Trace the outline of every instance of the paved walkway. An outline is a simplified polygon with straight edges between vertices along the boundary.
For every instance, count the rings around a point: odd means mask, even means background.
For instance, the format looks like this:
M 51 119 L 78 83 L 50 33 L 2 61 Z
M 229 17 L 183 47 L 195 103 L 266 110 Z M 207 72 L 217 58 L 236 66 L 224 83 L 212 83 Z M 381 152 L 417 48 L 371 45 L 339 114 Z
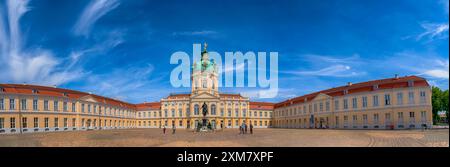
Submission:
M 168 129 L 167 134 L 162 134 L 162 129 L 123 129 L 121 130 L 87 131 L 65 132 L 35 133 L 26 134 L 0 135 L 0 147 L 34 146 L 43 147 L 51 146 L 74 147 L 80 146 L 121 147 L 135 146 L 138 147 L 156 147 L 160 146 L 175 147 L 190 147 L 194 146 L 203 147 L 217 146 L 219 147 L 242 146 L 263 147 L 261 146 L 278 147 L 282 146 L 291 147 L 397 147 L 449 147 L 449 130 L 445 129 L 421 131 L 422 130 L 340 130 L 306 129 L 256 129 L 253 135 L 250 134 L 240 135 L 238 129 L 229 129 L 212 133 L 196 133 L 178 128 L 176 134 L 171 134 L 171 129 Z

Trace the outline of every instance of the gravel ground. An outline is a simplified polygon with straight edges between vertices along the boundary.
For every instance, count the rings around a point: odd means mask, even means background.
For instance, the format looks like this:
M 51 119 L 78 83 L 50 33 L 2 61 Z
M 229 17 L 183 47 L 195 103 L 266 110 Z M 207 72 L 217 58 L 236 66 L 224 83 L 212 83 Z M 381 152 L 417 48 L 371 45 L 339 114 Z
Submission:
M 239 135 L 238 129 L 229 129 L 222 131 L 203 133 L 197 133 L 179 128 L 175 134 L 171 134 L 170 128 L 167 134 L 162 134 L 162 129 L 123 129 L 121 130 L 84 131 L 17 134 L 0 135 L 0 147 L 235 147 L 266 147 L 343 147 L 449 147 L 449 129 L 429 130 L 424 131 L 418 130 L 334 130 L 312 129 L 256 129 L 254 134 Z

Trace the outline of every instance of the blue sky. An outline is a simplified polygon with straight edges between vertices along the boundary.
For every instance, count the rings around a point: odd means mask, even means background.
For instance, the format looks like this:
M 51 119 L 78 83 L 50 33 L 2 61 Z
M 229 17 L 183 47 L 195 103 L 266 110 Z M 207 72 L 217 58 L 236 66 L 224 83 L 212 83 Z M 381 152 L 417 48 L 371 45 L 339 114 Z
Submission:
M 427 78 L 431 84 L 448 90 L 449 59 L 448 20 L 449 5 L 448 0 L 352 0 L 244 1 L 194 1 L 102 0 L 91 1 L 85 0 L 74 1 L 44 0 L 0 0 L 0 83 L 24 83 L 50 85 L 94 93 L 135 103 L 147 101 L 158 101 L 170 93 L 187 92 L 190 88 L 173 88 L 170 83 L 170 71 L 177 66 L 169 63 L 171 54 L 177 51 L 185 51 L 192 55 L 192 44 L 208 42 L 208 50 L 223 53 L 227 51 L 252 51 L 279 52 L 279 92 L 277 98 L 265 99 L 250 97 L 254 100 L 276 102 L 289 98 L 320 90 L 355 82 L 391 77 L 395 74 L 403 75 L 417 75 Z M 225 88 L 221 90 L 230 93 L 244 93 L 259 90 L 264 88 Z

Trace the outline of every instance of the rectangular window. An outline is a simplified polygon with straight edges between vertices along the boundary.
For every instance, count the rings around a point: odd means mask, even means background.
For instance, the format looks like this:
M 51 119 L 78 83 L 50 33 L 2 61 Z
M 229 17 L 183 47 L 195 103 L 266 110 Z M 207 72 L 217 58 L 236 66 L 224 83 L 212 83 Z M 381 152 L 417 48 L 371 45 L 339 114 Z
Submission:
M 3 129 L 4 127 L 4 118 L 0 118 L 0 129 Z
M 330 102 L 328 100 L 326 103 L 326 111 L 330 111 Z
M 340 101 L 336 100 L 335 99 L 334 104 L 335 111 L 339 110 L 339 102 Z
M 44 109 L 45 111 L 49 111 L 48 100 L 44 100 Z
M 64 118 L 63 124 L 66 129 L 68 126 L 68 119 L 66 118 Z
M 379 119 L 379 115 L 378 114 L 374 114 L 374 122 L 377 123 L 378 123 Z
M 398 94 L 397 92 L 397 105 L 402 105 L 403 103 L 403 93 L 399 92 Z
M 179 109 L 179 117 L 182 117 L 182 109 Z M 181 126 L 181 125 L 180 124 L 180 126 Z
M 315 103 L 314 106 L 314 113 L 318 112 L 317 111 L 317 103 Z
M 426 95 L 425 91 L 420 91 L 420 103 L 425 103 L 426 101 Z
M 391 104 L 390 98 L 390 94 L 385 94 L 385 105 L 387 106 Z
M 56 100 L 54 101 L 54 105 L 53 109 L 54 111 L 58 111 L 58 101 Z
M 239 126 L 239 123 L 237 119 L 235 122 L 235 126 Z
M 25 99 L 21 99 L 21 110 L 27 110 L 27 100 Z
M 403 112 L 399 112 L 398 115 L 398 119 L 401 119 L 399 120 L 403 119 Z
M 357 107 L 357 98 L 353 98 L 352 101 L 352 106 L 355 110 Z
M 10 99 L 10 110 L 15 110 L 15 99 Z
M 0 100 L 0 110 L 4 110 L 4 100 L 2 97 Z
M 408 95 L 408 103 L 410 104 L 414 104 L 414 92 L 409 92 Z
M 10 128 L 16 128 L 15 120 L 14 116 L 13 118 L 10 118 Z
M 75 109 L 76 105 L 75 103 L 72 103 L 72 112 L 75 112 L 76 111 L 76 107 Z
M 44 118 L 44 122 L 45 126 L 44 124 L 45 128 L 47 128 L 49 127 L 49 118 Z
M 75 127 L 76 125 L 76 118 L 72 118 L 72 127 Z M 110 121 L 111 121 L 111 120 L 110 119 Z M 111 124 L 111 123 L 110 122 L 110 124 Z
M 320 103 L 319 106 L 319 111 L 322 112 L 323 110 L 323 103 Z
M 69 111 L 68 110 L 67 102 L 63 102 L 63 111 L 65 112 Z
M 35 99 L 33 101 L 33 110 L 36 111 L 38 110 L 38 101 L 39 100 Z
M 224 109 L 222 107 L 221 112 L 221 116 L 224 116 Z
M 171 114 L 172 117 L 175 117 L 175 111 L 176 110 L 172 109 Z
M 59 119 L 58 118 L 54 118 L 54 127 L 59 127 Z
M 27 119 L 28 118 L 24 117 L 22 119 L 22 127 L 24 128 L 28 128 L 27 123 Z
M 411 112 L 409 113 L 410 117 L 410 118 L 414 118 L 415 116 L 415 112 Z
M 38 117 L 34 117 L 33 121 L 34 127 L 34 128 L 38 128 L 39 126 L 38 127 L 39 121 Z
M 365 96 L 363 97 L 362 98 L 362 106 L 363 108 L 367 108 L 368 104 L 367 101 L 367 97 Z
M 85 104 L 81 104 L 81 112 L 84 113 L 85 111 Z
M 379 106 L 379 104 L 378 95 L 374 95 L 376 96 L 373 96 L 373 105 L 374 107 Z
M 346 99 L 345 98 L 343 102 L 344 104 L 343 105 L 344 109 L 348 109 L 348 100 Z
M 87 105 L 88 113 L 91 113 L 91 105 L 89 104 Z
M 239 112 L 237 108 L 235 111 L 235 117 L 239 117 Z

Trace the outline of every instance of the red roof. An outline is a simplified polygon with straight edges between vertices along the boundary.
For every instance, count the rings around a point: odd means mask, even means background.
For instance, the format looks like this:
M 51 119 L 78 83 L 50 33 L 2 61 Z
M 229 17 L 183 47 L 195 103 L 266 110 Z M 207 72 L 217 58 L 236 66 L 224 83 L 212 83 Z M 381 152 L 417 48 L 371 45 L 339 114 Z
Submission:
M 333 97 L 340 96 L 344 95 L 344 91 L 347 90 L 349 95 L 350 94 L 364 92 L 374 91 L 374 85 L 378 85 L 378 90 L 385 89 L 408 87 L 408 81 L 412 81 L 414 87 L 429 86 L 428 82 L 424 78 L 415 76 L 404 76 L 406 77 L 391 78 L 375 80 L 348 85 L 324 90 L 293 98 L 294 99 L 289 99 L 279 103 L 275 104 L 275 108 L 283 107 L 291 104 L 304 103 L 305 99 L 310 100 L 314 99 L 317 95 L 321 93 L 326 94 Z
M 273 110 L 274 108 L 274 104 L 276 103 L 262 102 L 250 102 L 250 109 L 253 110 Z
M 136 104 L 137 110 L 141 110 L 156 109 L 160 109 L 161 105 L 161 103 L 159 102 L 148 102 L 144 103 Z
M 136 106 L 133 104 L 101 96 L 78 91 L 60 88 L 43 86 L 36 85 L 22 84 L 0 84 L 0 88 L 1 88 L 5 89 L 3 91 L 7 93 L 24 94 L 33 94 L 33 90 L 37 91 L 36 95 L 43 95 L 59 97 L 64 97 L 72 99 L 78 99 L 85 96 L 90 96 L 100 103 L 102 103 L 111 105 L 119 107 L 124 107 L 132 109 L 136 109 Z

